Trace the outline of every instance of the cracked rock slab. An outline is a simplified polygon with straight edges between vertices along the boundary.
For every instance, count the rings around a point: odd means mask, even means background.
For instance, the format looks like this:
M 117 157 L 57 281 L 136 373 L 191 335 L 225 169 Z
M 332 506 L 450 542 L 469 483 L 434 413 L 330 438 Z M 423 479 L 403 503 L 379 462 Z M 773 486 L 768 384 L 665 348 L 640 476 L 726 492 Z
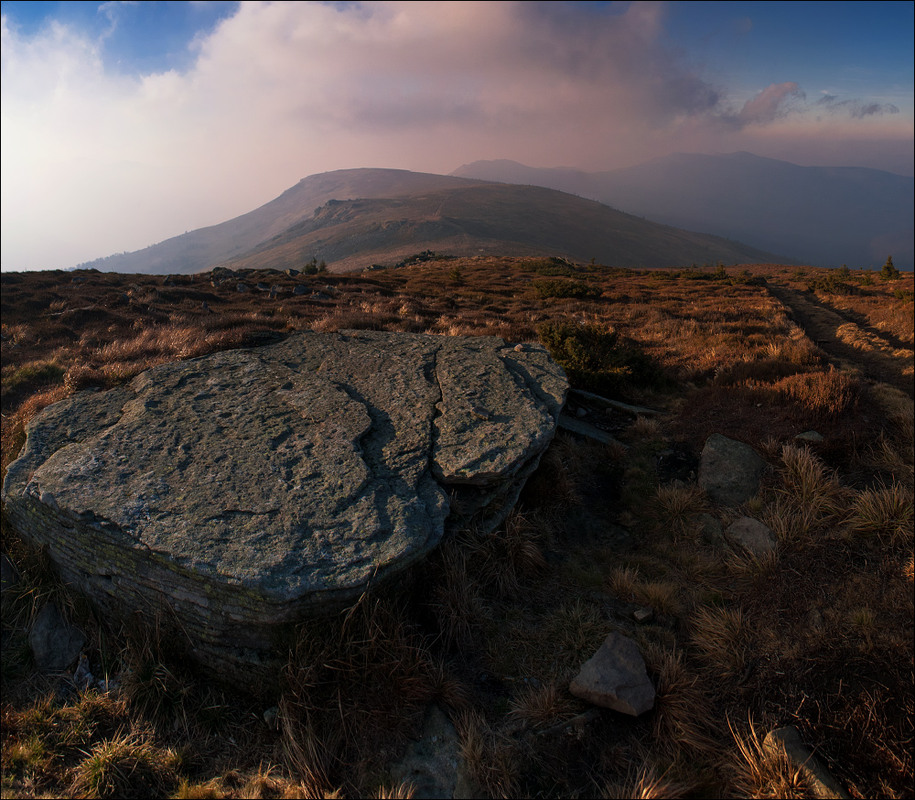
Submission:
M 114 615 L 169 606 L 201 661 L 248 666 L 266 657 L 281 626 L 356 599 L 369 584 L 388 578 L 422 559 L 438 544 L 448 527 L 471 522 L 491 530 L 504 518 L 552 437 L 568 386 L 561 369 L 536 345 L 512 346 L 500 339 L 351 331 L 335 333 L 304 332 L 260 348 L 224 352 L 156 367 L 137 376 L 129 385 L 105 392 L 83 392 L 45 409 L 29 425 L 23 453 L 9 468 L 2 492 L 9 518 L 25 538 L 46 548 L 63 575 Z

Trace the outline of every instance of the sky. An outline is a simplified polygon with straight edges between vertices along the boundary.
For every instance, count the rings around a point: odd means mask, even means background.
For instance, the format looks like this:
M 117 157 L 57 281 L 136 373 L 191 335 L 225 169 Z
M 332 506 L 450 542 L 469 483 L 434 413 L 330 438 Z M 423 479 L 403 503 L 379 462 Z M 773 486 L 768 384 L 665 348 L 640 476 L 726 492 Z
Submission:
M 445 173 L 474 160 L 508 158 L 533 166 L 604 170 L 630 166 L 674 152 L 719 153 L 746 151 L 803 165 L 870 167 L 912 176 L 913 166 L 913 8 L 912 2 L 267 2 L 42 2 L 2 2 L 0 125 L 2 225 L 0 264 L 4 270 L 68 267 L 113 253 L 129 251 L 251 211 L 309 175 L 336 169 L 378 167 Z

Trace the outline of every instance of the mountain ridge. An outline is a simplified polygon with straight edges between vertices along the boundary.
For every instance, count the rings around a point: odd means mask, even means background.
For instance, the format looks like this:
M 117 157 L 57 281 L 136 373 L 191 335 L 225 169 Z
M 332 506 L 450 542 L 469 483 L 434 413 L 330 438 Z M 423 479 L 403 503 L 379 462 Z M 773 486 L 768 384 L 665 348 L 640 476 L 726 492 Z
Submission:
M 535 168 L 505 159 L 467 163 L 450 173 L 455 176 L 546 186 L 593 199 L 629 213 L 672 226 L 734 239 L 817 266 L 854 266 L 879 267 L 890 254 L 899 268 L 912 269 L 915 258 L 913 218 L 915 214 L 915 178 L 863 167 L 806 167 L 741 151 L 722 155 L 675 153 L 628 168 L 592 173 L 572 168 Z
M 544 187 L 521 187 L 460 177 L 395 170 L 361 168 L 309 175 L 271 201 L 232 220 L 177 236 L 139 251 L 112 256 L 80 266 L 120 272 L 191 273 L 222 265 L 237 268 L 296 268 L 313 258 L 325 261 L 333 272 L 360 269 L 377 262 L 392 262 L 410 254 L 429 249 L 461 256 L 483 254 L 556 255 L 583 261 L 594 259 L 617 266 L 658 267 L 721 261 L 732 263 L 787 259 L 737 242 L 658 225 L 584 198 Z

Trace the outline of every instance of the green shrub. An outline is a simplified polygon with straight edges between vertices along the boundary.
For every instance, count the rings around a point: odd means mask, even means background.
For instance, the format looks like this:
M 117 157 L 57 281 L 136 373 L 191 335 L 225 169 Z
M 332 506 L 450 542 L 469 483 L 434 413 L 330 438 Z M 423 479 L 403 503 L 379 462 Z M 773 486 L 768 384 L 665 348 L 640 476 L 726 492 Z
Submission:
M 564 369 L 572 386 L 601 394 L 612 394 L 633 386 L 647 386 L 658 387 L 664 383 L 664 376 L 659 367 L 649 356 L 637 349 L 633 343 L 621 337 L 614 329 L 597 324 L 545 323 L 538 330 L 539 338 L 551 355 Z
M 859 294 L 860 290 L 858 286 L 849 282 L 851 279 L 850 271 L 845 267 L 829 271 L 824 277 L 817 278 L 809 283 L 807 287 L 807 292 L 814 292 L 819 291 L 825 293 L 839 295 L 852 295 Z
M 892 256 L 889 256 L 881 269 L 880 276 L 882 280 L 896 280 L 901 277 L 900 273 L 893 263 Z
M 3 378 L 3 393 L 12 392 L 37 386 L 62 382 L 66 371 L 56 363 L 41 361 L 29 363 L 9 371 Z
M 556 279 L 533 280 L 533 286 L 541 298 L 598 299 L 601 295 L 601 289 L 591 286 L 581 281 Z
M 533 271 L 540 275 L 556 277 L 567 277 L 575 275 L 578 270 L 574 264 L 566 259 L 556 256 L 552 257 L 531 260 L 522 262 L 519 266 Z

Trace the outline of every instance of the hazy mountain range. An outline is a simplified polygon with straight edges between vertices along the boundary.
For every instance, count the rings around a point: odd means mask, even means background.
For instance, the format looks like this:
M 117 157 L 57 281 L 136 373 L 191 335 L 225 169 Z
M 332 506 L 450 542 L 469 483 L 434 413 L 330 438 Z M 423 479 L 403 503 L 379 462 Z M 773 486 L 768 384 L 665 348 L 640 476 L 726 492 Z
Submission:
M 482 254 L 555 255 L 582 262 L 592 259 L 607 265 L 637 267 L 687 266 L 692 263 L 775 261 L 775 255 L 719 237 L 688 232 L 626 214 L 597 202 L 549 188 L 507 185 L 457 177 L 383 169 L 353 169 L 308 176 L 274 200 L 249 213 L 217 225 L 189 232 L 136 252 L 115 255 L 81 265 L 114 272 L 190 273 L 221 265 L 237 268 L 296 268 L 314 257 L 335 271 L 365 268 L 374 263 L 392 264 L 406 256 L 428 249 L 458 256 Z
M 913 179 L 872 169 L 804 167 L 740 152 L 729 156 L 673 155 L 628 169 L 594 173 L 561 168 L 536 169 L 511 161 L 483 161 L 463 166 L 450 176 L 385 169 L 340 170 L 306 177 L 268 204 L 226 222 L 180 235 L 139 251 L 115 255 L 82 265 L 116 272 L 191 273 L 222 265 L 240 268 L 295 268 L 314 258 L 336 271 L 364 268 L 374 263 L 390 264 L 425 249 L 460 256 L 482 254 L 551 255 L 624 267 L 681 267 L 689 264 L 771 262 L 879 267 L 891 253 L 898 268 L 913 269 Z
M 549 187 L 596 200 L 629 213 L 677 227 L 723 236 L 815 266 L 880 267 L 891 254 L 898 268 L 913 269 L 913 218 L 915 214 L 915 179 L 874 169 L 843 167 L 805 167 L 741 152 L 727 155 L 675 154 L 629 168 L 603 172 L 586 172 L 565 168 L 537 169 L 509 160 L 480 161 L 460 167 L 453 175 L 493 181 Z

